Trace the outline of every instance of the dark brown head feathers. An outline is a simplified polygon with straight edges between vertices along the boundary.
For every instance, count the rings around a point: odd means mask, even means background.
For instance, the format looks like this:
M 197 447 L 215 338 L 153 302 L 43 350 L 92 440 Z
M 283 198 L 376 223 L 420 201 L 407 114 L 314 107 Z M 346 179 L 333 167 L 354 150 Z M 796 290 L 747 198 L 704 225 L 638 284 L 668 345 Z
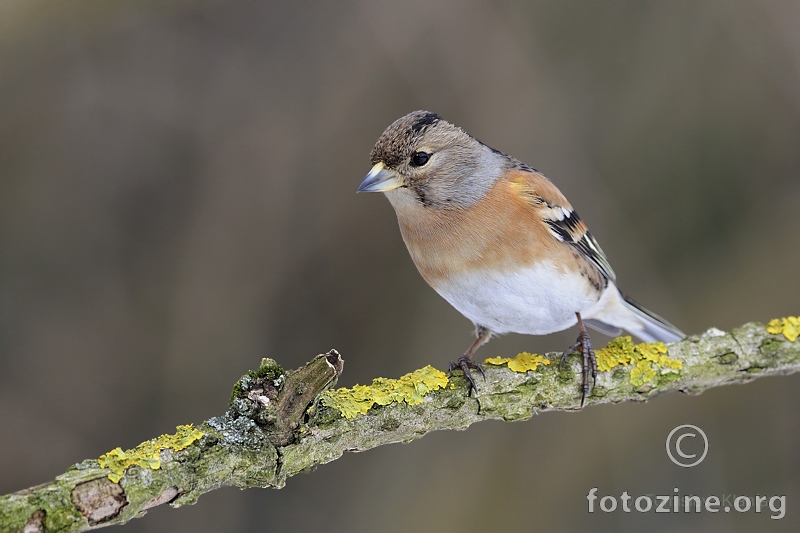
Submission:
M 441 119 L 437 114 L 427 111 L 420 110 L 411 113 L 397 120 L 386 129 L 376 143 L 370 155 L 372 165 L 380 161 L 388 168 L 396 168 L 404 159 L 408 157 L 413 146 L 429 127 L 438 123 Z

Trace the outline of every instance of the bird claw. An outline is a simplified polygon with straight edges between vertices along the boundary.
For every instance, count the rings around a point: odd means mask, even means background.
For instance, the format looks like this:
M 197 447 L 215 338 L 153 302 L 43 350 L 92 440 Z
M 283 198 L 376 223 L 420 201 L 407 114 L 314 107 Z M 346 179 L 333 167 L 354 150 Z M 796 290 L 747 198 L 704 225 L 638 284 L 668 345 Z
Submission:
M 586 397 L 589 393 L 591 389 L 589 385 L 589 374 L 591 368 L 592 384 L 592 388 L 596 385 L 597 369 L 597 362 L 595 352 L 592 345 L 590 337 L 586 331 L 581 331 L 578 336 L 577 342 L 565 350 L 559 362 L 559 371 L 569 355 L 576 352 L 581 354 L 583 358 L 582 365 L 582 385 L 581 408 L 584 406 Z
M 485 382 L 486 377 L 484 369 L 482 365 L 473 361 L 470 357 L 462 356 L 456 361 L 451 361 L 449 368 L 450 372 L 459 369 L 462 371 L 469 384 L 468 395 L 474 390 L 477 395 L 478 390 L 470 371 L 471 369 L 479 371 L 483 377 Z

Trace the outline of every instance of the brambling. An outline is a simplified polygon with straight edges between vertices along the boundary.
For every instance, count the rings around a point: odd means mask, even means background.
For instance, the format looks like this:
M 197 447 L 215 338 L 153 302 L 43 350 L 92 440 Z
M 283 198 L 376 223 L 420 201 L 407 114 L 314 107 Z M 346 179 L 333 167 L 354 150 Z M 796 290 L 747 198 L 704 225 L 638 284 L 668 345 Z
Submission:
M 486 145 L 429 111 L 415 111 L 395 121 L 382 133 L 371 153 L 372 168 L 358 188 L 358 192 L 384 192 L 396 212 L 401 232 L 412 259 L 425 281 L 456 309 L 475 324 L 477 339 L 456 362 L 451 362 L 450 370 L 461 369 L 469 383 L 469 392 L 477 389 L 470 369 L 483 373 L 483 367 L 471 359 L 476 350 L 495 334 L 514 333 L 541 335 L 564 330 L 578 323 L 578 341 L 564 352 L 560 364 L 575 350 L 582 355 L 581 407 L 589 391 L 589 373 L 596 382 L 597 363 L 586 325 L 613 337 L 626 330 L 644 341 L 674 342 L 685 336 L 681 331 L 619 292 L 615 275 L 603 251 L 560 190 L 539 172 L 516 159 Z

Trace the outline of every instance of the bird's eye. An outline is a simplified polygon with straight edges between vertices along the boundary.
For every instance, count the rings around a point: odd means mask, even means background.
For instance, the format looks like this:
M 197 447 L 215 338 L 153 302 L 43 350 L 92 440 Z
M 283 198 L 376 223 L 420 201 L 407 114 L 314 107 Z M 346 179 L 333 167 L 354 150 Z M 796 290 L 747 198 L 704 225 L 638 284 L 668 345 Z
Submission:
M 430 155 L 425 152 L 415 152 L 411 157 L 411 164 L 418 167 L 423 166 L 428 162 Z

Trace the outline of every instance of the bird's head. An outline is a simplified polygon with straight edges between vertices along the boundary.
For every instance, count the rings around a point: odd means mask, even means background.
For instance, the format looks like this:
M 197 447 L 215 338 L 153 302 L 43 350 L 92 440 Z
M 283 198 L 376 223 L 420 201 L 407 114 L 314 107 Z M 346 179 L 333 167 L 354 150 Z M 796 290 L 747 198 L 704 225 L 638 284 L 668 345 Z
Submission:
M 442 119 L 434 113 L 426 111 L 415 111 L 397 120 L 386 129 L 376 143 L 371 153 L 372 168 L 359 187 L 357 192 L 384 192 L 395 207 L 413 202 L 427 208 L 440 209 L 466 207 L 478 201 L 507 168 L 506 156 L 484 145 L 458 127 Z

